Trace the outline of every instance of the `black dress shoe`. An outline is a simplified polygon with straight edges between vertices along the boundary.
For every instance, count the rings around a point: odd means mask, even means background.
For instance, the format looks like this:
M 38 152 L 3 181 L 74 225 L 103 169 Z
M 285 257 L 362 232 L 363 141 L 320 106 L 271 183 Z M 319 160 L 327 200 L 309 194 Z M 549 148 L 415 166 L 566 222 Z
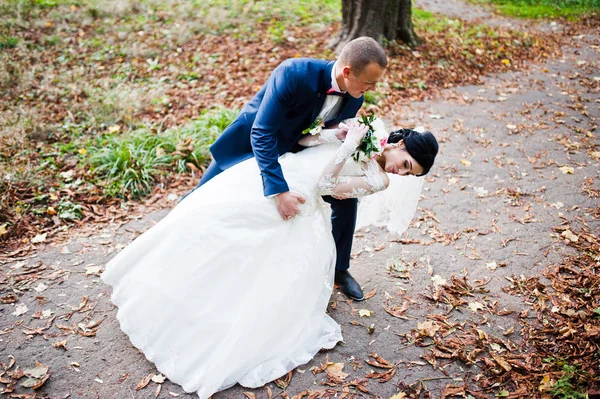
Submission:
M 350 298 L 356 301 L 360 301 L 364 300 L 364 295 L 362 290 L 360 286 L 357 281 L 353 278 L 347 270 L 341 271 L 335 270 L 335 282 L 343 293 Z

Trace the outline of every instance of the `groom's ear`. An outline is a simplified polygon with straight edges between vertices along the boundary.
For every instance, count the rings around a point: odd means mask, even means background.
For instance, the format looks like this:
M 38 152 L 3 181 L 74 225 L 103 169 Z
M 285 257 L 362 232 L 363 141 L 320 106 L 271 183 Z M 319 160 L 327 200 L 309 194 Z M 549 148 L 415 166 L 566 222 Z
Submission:
M 347 79 L 350 76 L 351 72 L 351 67 L 349 65 L 345 65 L 342 69 L 342 73 L 343 77 Z

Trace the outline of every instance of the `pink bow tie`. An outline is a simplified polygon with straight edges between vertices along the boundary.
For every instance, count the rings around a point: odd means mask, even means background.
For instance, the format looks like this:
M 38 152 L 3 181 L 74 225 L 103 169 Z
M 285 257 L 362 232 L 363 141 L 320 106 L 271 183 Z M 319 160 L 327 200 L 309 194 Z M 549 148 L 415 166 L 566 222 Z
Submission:
M 347 97 L 350 95 L 346 92 L 340 92 L 336 91 L 332 88 L 328 90 L 326 94 L 329 95 L 334 95 L 343 97 Z

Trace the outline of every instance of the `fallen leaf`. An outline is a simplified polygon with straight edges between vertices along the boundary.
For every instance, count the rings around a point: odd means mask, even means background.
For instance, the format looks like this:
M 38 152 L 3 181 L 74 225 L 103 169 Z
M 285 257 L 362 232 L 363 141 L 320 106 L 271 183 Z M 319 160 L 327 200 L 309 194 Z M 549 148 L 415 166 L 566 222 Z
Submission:
M 470 309 L 474 312 L 478 312 L 476 311 L 479 310 L 484 309 L 484 305 L 478 302 L 470 302 L 468 305 Z
M 161 384 L 166 380 L 166 378 L 165 376 L 161 374 L 157 374 L 157 375 L 152 376 L 151 380 L 156 383 Z
M 408 309 L 408 303 L 409 302 L 405 301 L 402 306 L 394 307 L 390 307 L 384 306 L 384 310 L 391 315 L 395 317 L 403 319 L 408 319 L 403 315 Z
M 85 268 L 86 270 L 85 275 L 95 275 L 99 276 L 102 270 L 102 267 L 100 266 L 96 266 L 92 265 L 90 266 L 86 266 Z
M 31 241 L 31 243 L 40 243 L 46 241 L 47 233 L 42 233 L 44 234 L 39 234 L 34 237 Z
M 359 312 L 359 316 L 362 317 L 371 317 L 371 316 L 373 312 L 370 310 L 364 309 L 360 309 Z
M 395 367 L 396 366 L 375 353 L 370 353 L 369 356 L 376 360 L 373 360 L 369 359 L 365 360 L 367 364 L 368 364 L 375 367 L 381 368 L 390 369 Z
M 496 270 L 498 265 L 497 264 L 496 262 L 488 262 L 490 263 L 486 263 L 486 267 L 490 270 Z
M 400 393 L 394 395 L 389 398 L 390 399 L 404 399 L 406 398 L 406 394 L 404 392 L 400 392 Z
M 538 388 L 540 392 L 545 392 L 552 388 L 554 384 L 554 382 L 547 373 L 541 380 Z
M 440 328 L 440 326 L 436 323 L 435 322 L 430 320 L 426 320 L 424 323 L 418 322 L 418 323 L 417 327 L 421 336 L 426 336 L 433 337 Z
M 293 370 L 287 373 L 284 377 L 277 379 L 274 381 L 276 385 L 280 388 L 284 390 L 288 387 L 291 381 L 293 374 Z
M 20 303 L 16 305 L 16 309 L 12 314 L 16 316 L 19 316 L 25 314 L 28 310 L 27 306 L 25 304 L 21 303 Z
M 150 374 L 140 380 L 136 386 L 135 390 L 136 389 L 138 391 L 146 387 L 149 383 L 154 375 L 155 374 Z
M 35 288 L 34 286 L 34 290 L 40 293 L 47 289 L 49 287 L 43 283 L 39 283 Z
M 345 363 L 332 363 L 326 367 L 325 371 L 329 379 L 330 379 L 336 382 L 342 382 L 347 378 L 349 374 L 343 372 L 344 364 Z
M 431 277 L 431 281 L 432 281 L 434 285 L 440 286 L 447 285 L 447 281 L 439 275 L 433 275 L 435 276 Z
M 24 369 L 23 372 L 23 376 L 28 377 L 23 381 L 21 382 L 21 386 L 36 389 L 40 387 L 48 380 L 49 376 L 48 371 L 49 371 L 49 367 L 36 361 L 36 365 L 34 368 Z
M 37 378 L 42 378 L 48 373 L 49 369 L 49 367 L 36 361 L 36 365 L 34 368 L 24 369 L 23 371 L 25 375 L 30 377 Z
M 5 304 L 18 302 L 18 298 L 14 293 L 10 293 L 6 295 L 1 297 L 0 298 L 0 302 Z
M 474 187 L 475 192 L 477 197 L 484 197 L 488 194 L 488 190 L 486 190 L 482 187 Z
M 63 341 L 58 341 L 54 343 L 54 347 L 58 349 L 62 349 L 67 350 L 66 343 L 67 345 L 67 341 L 65 340 Z
M 572 242 L 577 242 L 579 238 L 579 237 L 572 232 L 572 231 L 567 229 L 560 235 Z
M 364 299 L 366 300 L 372 298 L 377 293 L 377 289 L 374 290 L 364 295 Z
M 20 385 L 26 388 L 31 388 L 35 389 L 39 388 L 48 380 L 49 376 L 47 374 L 46 376 L 40 379 L 35 378 L 27 377 L 22 381 Z
M 574 174 L 574 167 L 564 166 L 559 168 L 563 174 Z

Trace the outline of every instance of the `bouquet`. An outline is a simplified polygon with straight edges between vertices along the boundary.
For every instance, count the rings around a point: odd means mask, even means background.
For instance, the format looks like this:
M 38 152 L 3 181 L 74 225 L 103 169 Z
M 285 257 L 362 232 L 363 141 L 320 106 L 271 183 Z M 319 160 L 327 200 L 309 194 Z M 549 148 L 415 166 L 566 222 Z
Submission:
M 361 141 L 357 149 L 352 156 L 356 162 L 369 160 L 380 154 L 387 143 L 388 133 L 384 123 L 381 119 L 375 117 L 374 113 L 372 111 L 369 116 L 363 115 L 357 121 L 362 124 L 366 125 L 370 128 Z

